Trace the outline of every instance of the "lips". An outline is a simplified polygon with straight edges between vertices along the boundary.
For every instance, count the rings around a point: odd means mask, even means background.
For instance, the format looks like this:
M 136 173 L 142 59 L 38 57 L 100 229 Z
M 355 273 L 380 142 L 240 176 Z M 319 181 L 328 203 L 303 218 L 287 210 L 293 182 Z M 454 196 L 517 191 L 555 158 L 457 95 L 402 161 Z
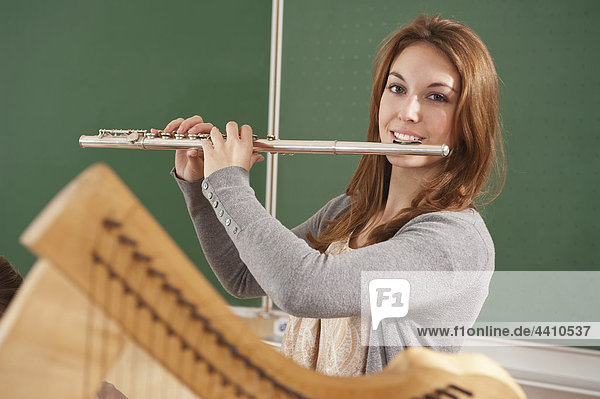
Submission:
M 426 138 L 420 136 L 413 132 L 409 131 L 400 131 L 392 130 L 391 132 L 394 138 L 399 141 L 422 141 Z

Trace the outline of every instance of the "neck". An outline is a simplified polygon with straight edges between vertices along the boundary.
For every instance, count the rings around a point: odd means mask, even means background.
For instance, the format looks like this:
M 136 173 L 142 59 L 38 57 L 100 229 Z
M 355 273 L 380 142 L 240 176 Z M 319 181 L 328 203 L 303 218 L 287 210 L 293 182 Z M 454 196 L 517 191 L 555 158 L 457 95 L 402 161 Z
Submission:
M 422 183 L 429 178 L 434 171 L 433 168 L 403 168 L 392 166 L 388 196 L 383 213 L 381 216 L 381 222 L 386 222 L 394 218 L 401 210 L 410 206 L 411 202 L 422 187 Z
M 383 211 L 375 214 L 361 230 L 359 234 L 352 237 L 349 244 L 351 248 L 358 248 L 366 245 L 368 234 L 377 226 L 390 221 L 403 209 L 409 207 L 412 200 L 422 187 L 422 183 L 431 176 L 435 172 L 435 168 L 403 168 L 392 166 L 388 196 Z

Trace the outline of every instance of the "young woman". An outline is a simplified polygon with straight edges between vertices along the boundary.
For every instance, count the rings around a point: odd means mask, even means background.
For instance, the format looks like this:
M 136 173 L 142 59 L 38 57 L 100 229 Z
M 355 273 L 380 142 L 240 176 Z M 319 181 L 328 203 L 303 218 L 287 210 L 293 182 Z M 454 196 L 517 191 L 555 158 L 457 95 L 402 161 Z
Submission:
M 452 153 L 446 158 L 415 156 L 363 156 L 345 194 L 336 197 L 300 226 L 289 230 L 265 211 L 249 184 L 249 169 L 261 156 L 252 152 L 251 128 L 231 122 L 226 125 L 227 141 L 218 130 L 199 116 L 171 121 L 164 131 L 184 133 L 210 133 L 212 141 L 204 140 L 202 157 L 196 150 L 177 151 L 174 175 L 184 195 L 205 256 L 225 289 L 236 297 L 245 298 L 269 295 L 281 309 L 291 314 L 281 352 L 305 366 L 330 375 L 352 376 L 381 370 L 404 347 L 418 344 L 455 352 L 460 346 L 446 346 L 436 337 L 419 337 L 415 328 L 435 322 L 471 326 L 476 319 L 487 295 L 490 273 L 494 267 L 494 244 L 475 205 L 498 157 L 504 163 L 498 117 L 498 91 L 496 70 L 485 46 L 473 31 L 458 22 L 422 15 L 408 25 L 392 33 L 376 55 L 367 140 L 386 143 L 396 140 L 418 140 L 425 144 L 449 144 Z M 366 347 L 360 343 L 361 272 L 386 272 L 409 276 L 411 271 L 451 273 L 449 278 L 438 278 L 434 273 L 412 274 L 410 308 L 407 317 L 383 320 L 379 338 Z

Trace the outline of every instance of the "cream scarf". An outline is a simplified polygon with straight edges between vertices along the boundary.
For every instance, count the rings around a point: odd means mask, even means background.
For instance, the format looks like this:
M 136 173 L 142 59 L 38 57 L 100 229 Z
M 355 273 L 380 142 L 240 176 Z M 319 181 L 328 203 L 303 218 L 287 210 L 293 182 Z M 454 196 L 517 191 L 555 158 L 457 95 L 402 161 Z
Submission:
M 306 367 L 327 375 L 347 377 L 358 376 L 365 373 L 367 352 L 367 347 L 361 345 L 360 326 L 360 317 L 333 318 L 327 319 L 301 318 L 290 316 L 282 340 L 281 353 L 285 356 Z M 331 243 L 325 253 L 335 255 L 351 251 L 348 240 Z

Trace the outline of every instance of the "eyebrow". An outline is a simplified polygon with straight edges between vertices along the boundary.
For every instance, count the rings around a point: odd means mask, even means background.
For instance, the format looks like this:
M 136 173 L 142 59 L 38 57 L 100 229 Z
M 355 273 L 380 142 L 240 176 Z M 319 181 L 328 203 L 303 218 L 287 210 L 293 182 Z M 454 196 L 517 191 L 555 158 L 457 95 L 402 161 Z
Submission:
M 450 86 L 445 83 L 440 82 L 436 82 L 429 85 L 428 88 L 439 87 L 446 87 L 453 91 L 453 92 L 457 93 L 457 90 Z M 396 77 L 406 82 L 402 75 L 396 72 L 390 72 L 388 76 L 391 75 Z

